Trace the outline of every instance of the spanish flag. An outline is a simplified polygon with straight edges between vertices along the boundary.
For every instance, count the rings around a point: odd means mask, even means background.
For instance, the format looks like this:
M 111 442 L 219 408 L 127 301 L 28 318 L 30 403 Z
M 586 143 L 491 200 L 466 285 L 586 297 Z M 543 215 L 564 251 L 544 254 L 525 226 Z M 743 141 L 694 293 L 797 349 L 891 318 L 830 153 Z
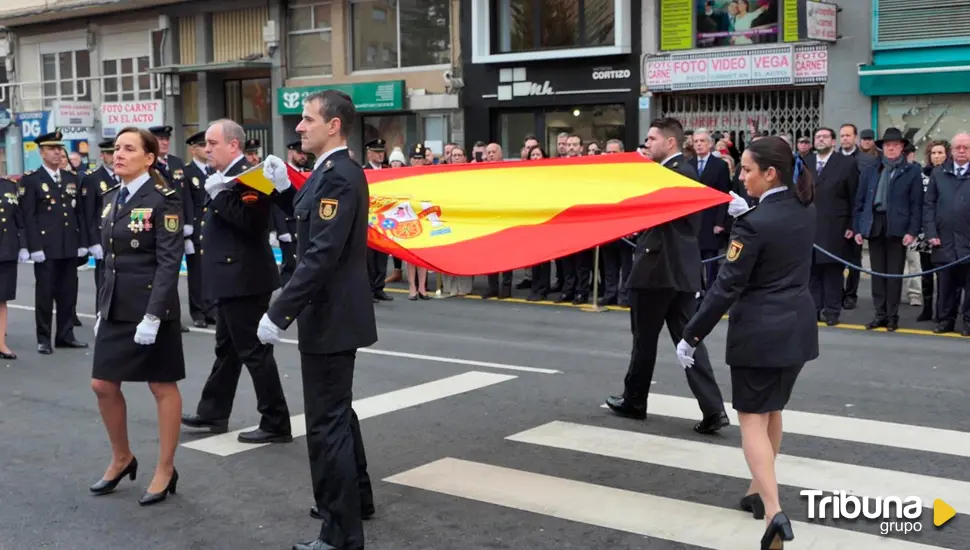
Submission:
M 636 153 L 512 162 L 441 165 L 365 171 L 370 185 L 369 246 L 413 264 L 452 275 L 480 275 L 523 268 L 585 250 L 730 200 L 729 196 L 685 177 Z M 299 188 L 310 175 L 290 169 L 290 181 Z

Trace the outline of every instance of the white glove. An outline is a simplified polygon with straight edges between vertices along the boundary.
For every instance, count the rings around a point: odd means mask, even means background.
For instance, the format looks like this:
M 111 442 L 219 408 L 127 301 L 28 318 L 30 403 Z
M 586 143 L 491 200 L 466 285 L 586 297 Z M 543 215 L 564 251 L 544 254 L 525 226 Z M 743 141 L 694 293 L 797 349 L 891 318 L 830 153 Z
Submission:
M 84 248 L 82 247 L 77 249 L 77 257 L 82 258 L 88 255 L 88 248 Z
M 217 172 L 207 178 L 204 188 L 211 198 L 215 198 L 219 193 L 227 189 L 228 183 L 225 178 L 221 173 Z
M 90 254 L 97 260 L 103 260 L 104 255 L 102 246 L 99 243 L 90 247 L 89 250 Z
M 93 331 L 96 338 L 98 331 L 101 320 L 100 314 L 98 314 L 96 318 L 96 320 L 93 327 Z
M 728 206 L 728 214 L 735 218 L 749 210 L 750 208 L 745 200 L 733 191 L 729 191 L 732 199 Z
M 282 160 L 274 155 L 268 155 L 263 162 L 263 174 L 266 179 L 272 181 L 277 191 L 281 193 L 285 191 L 291 186 L 291 182 L 289 181 L 286 167 Z
M 160 325 L 160 320 L 156 318 L 150 320 L 146 314 L 146 317 L 137 325 L 134 340 L 138 345 L 151 345 L 155 343 L 156 338 Z
M 42 263 L 47 259 L 43 251 L 37 251 L 35 252 L 31 252 L 29 258 L 35 263 Z
M 18 253 L 18 262 L 20 263 L 24 263 L 28 260 L 30 259 L 30 254 L 27 249 L 20 249 Z
M 184 244 L 184 255 L 193 255 L 195 252 L 193 241 L 189 239 L 185 239 Z
M 187 237 L 192 235 L 194 231 L 194 227 L 188 224 L 183 226 L 183 235 Z
M 693 355 L 696 348 L 690 346 L 683 338 L 679 343 L 676 348 L 677 359 L 684 368 L 690 368 L 694 363 Z
M 278 344 L 281 340 L 280 334 L 281 330 L 269 319 L 268 315 L 264 313 L 258 324 L 257 332 L 257 336 L 261 343 L 265 345 Z
M 278 239 L 279 241 L 288 243 L 292 242 L 292 235 L 288 233 L 280 235 L 279 235 Z

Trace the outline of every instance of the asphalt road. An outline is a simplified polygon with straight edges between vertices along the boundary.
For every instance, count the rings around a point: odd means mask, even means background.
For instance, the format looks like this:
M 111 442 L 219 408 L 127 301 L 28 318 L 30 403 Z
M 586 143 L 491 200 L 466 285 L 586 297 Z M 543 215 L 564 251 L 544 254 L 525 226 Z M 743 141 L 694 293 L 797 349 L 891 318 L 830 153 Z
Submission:
M 365 524 L 368 549 L 390 549 L 754 548 L 764 525 L 735 509 L 748 481 L 736 422 L 719 436 L 702 437 L 689 429 L 699 415 L 670 344 L 661 351 L 647 422 L 620 419 L 600 407 L 605 397 L 621 390 L 630 341 L 626 312 L 591 313 L 576 307 L 462 299 L 411 302 L 396 288 L 394 302 L 377 304 L 380 342 L 359 354 L 354 390 L 377 499 L 377 516 Z M 306 514 L 311 498 L 304 438 L 287 445 L 240 449 L 229 440 L 185 432 L 176 460 L 180 475 L 179 493 L 160 506 L 142 509 L 136 502 L 148 484 L 157 450 L 155 406 L 145 385 L 126 385 L 132 446 L 143 467 L 136 482 L 125 481 L 113 496 L 90 497 L 86 488 L 103 474 L 110 453 L 90 385 L 91 350 L 58 350 L 50 357 L 34 352 L 32 273 L 26 265 L 20 271 L 20 292 L 9 313 L 8 342 L 21 357 L 0 365 L 0 550 L 34 548 L 187 550 L 288 548 L 295 541 L 313 538 L 319 525 Z M 794 548 L 968 548 L 970 513 L 970 339 L 922 334 L 914 321 L 918 309 L 904 306 L 902 325 L 915 333 L 853 330 L 872 317 L 864 296 L 859 310 L 846 313 L 842 327 L 820 329 L 822 356 L 804 369 L 786 415 L 786 434 L 779 463 L 783 506 L 796 523 Z M 880 521 L 808 520 L 802 488 L 849 491 L 857 494 L 923 498 L 919 532 L 880 537 Z M 185 411 L 193 410 L 213 359 L 211 332 L 195 330 L 183 338 L 189 376 L 181 385 Z M 275 349 L 292 415 L 302 414 L 297 353 L 292 343 Z M 258 421 L 250 378 L 243 374 L 230 429 L 245 429 Z M 730 399 L 729 373 L 723 362 L 724 325 L 708 339 L 724 398 Z M 940 529 L 933 526 L 933 500 L 941 498 L 961 513 Z M 93 274 L 81 272 L 81 315 L 93 313 Z M 76 336 L 92 342 L 90 315 Z

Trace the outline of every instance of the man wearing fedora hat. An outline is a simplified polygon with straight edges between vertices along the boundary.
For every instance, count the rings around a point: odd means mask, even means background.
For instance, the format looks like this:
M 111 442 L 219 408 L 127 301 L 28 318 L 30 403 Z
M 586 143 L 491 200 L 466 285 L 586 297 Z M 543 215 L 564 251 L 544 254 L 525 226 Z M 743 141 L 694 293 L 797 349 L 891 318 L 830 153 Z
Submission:
M 870 262 L 873 272 L 901 275 L 905 267 L 906 248 L 914 242 L 922 227 L 923 195 L 922 175 L 919 166 L 906 160 L 904 152 L 909 142 L 898 128 L 890 127 L 876 144 L 883 152 L 881 160 L 864 168 L 855 199 L 853 222 L 854 239 L 860 246 L 865 238 L 869 243 Z M 902 289 L 902 279 L 874 276 L 872 282 L 872 293 L 876 311 L 874 319 L 866 325 L 867 330 L 883 327 L 894 332 L 898 327 L 898 311 Z

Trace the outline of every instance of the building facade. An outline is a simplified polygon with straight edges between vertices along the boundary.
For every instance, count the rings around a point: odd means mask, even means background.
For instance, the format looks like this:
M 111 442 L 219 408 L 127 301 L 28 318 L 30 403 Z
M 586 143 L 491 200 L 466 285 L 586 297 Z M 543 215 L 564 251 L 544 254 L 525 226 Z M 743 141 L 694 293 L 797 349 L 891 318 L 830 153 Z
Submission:
M 535 135 L 548 153 L 555 157 L 557 136 L 561 132 L 576 133 L 586 142 L 622 139 L 629 151 L 637 143 L 638 125 L 640 9 L 638 0 L 583 0 L 567 3 L 550 0 L 468 0 L 469 6 L 461 20 L 462 37 L 467 37 L 462 52 L 463 105 L 465 118 L 465 146 L 469 148 L 477 141 L 500 143 L 507 158 L 518 158 L 526 135 Z
M 859 86 L 862 93 L 872 99 L 871 124 L 880 133 L 888 127 L 897 127 L 920 148 L 919 161 L 923 161 L 921 148 L 934 139 L 951 139 L 957 132 L 970 130 L 970 33 L 965 22 L 970 20 L 970 2 L 939 2 L 927 0 L 873 0 L 872 32 L 872 62 L 858 68 Z
M 867 30 L 872 6 L 866 1 L 817 2 L 802 0 L 643 0 L 644 13 L 653 15 L 652 41 L 644 41 L 643 82 L 645 89 L 643 104 L 653 116 L 675 116 L 688 128 L 706 127 L 727 134 L 742 148 L 753 132 L 788 133 L 795 138 L 811 134 L 820 126 L 836 126 L 848 122 L 867 127 L 869 102 L 848 79 L 828 76 L 849 74 L 869 59 L 869 36 Z

